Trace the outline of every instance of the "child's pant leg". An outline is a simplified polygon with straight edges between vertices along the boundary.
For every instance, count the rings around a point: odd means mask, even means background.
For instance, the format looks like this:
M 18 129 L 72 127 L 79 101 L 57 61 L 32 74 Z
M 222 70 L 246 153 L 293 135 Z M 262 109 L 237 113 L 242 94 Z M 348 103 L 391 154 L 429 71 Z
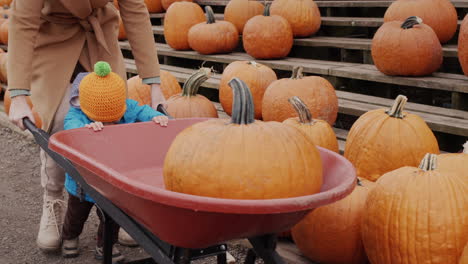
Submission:
M 73 239 L 79 236 L 82 232 L 85 223 L 87 219 L 94 204 L 86 201 L 80 201 L 79 198 L 69 194 L 68 206 L 64 222 L 63 229 L 63 233 L 62 235 L 64 240 L 68 240 Z
M 100 223 L 98 229 L 97 241 L 97 245 L 98 247 L 102 247 L 104 242 L 103 239 L 104 227 L 103 216 L 100 210 L 98 208 L 97 210 L 97 214 L 100 220 Z M 109 217 L 105 219 L 107 223 L 111 225 L 112 239 L 112 244 L 115 244 L 118 240 L 118 235 L 120 227 L 112 218 Z

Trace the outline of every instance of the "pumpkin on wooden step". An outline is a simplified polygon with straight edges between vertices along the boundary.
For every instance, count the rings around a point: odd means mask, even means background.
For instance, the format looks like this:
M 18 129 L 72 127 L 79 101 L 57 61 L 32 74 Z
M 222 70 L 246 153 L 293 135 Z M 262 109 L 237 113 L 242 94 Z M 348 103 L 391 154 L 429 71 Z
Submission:
M 188 2 L 193 2 L 193 0 L 160 0 L 162 4 L 162 6 L 164 10 L 168 10 L 168 9 L 173 3 L 178 2 L 183 2 L 181 1 Z
M 306 104 L 298 97 L 294 96 L 289 99 L 289 101 L 296 111 L 299 117 L 290 118 L 286 119 L 283 123 L 297 128 L 303 132 L 312 139 L 315 145 L 325 148 L 338 153 L 339 152 L 339 148 L 337 139 L 332 127 L 325 121 L 317 119 L 313 119 L 312 115 Z
M 375 181 L 384 174 L 390 171 L 406 166 L 416 166 L 426 153 L 439 153 L 439 149 L 437 140 L 431 130 L 423 119 L 417 115 L 408 113 L 403 111 L 407 100 L 405 96 L 399 95 L 390 109 L 379 109 L 370 111 L 364 114 L 355 122 L 351 128 L 347 138 L 344 155 L 356 168 L 358 176 L 370 180 Z
M 179 133 L 168 150 L 164 164 L 163 172 L 166 189 L 173 191 L 195 195 L 231 199 L 269 199 L 293 197 L 313 194 L 319 192 L 322 184 L 322 166 L 319 152 L 310 139 L 297 129 L 277 122 L 266 122 L 255 120 L 252 95 L 247 85 L 238 78 L 234 78 L 229 84 L 234 90 L 234 106 L 231 121 L 224 119 L 213 119 L 195 124 Z
M 262 3 L 258 1 L 252 0 L 232 0 L 225 6 L 224 16 L 224 20 L 233 23 L 236 27 L 239 33 L 242 34 L 245 25 L 248 20 L 253 17 L 257 15 L 261 15 L 263 13 L 264 7 Z
M 164 11 L 164 9 L 162 5 L 162 1 L 160 0 L 145 0 L 145 3 L 147 7 L 149 13 L 160 13 Z
M 34 109 L 34 107 L 31 100 L 29 96 L 27 97 L 26 98 L 27 104 L 31 107 L 35 122 L 36 127 L 41 128 L 42 126 L 42 121 L 39 114 Z M 5 112 L 8 116 L 10 112 L 11 103 L 11 99 L 9 90 L 6 90 L 5 94 L 4 95 L 4 104 Z
M 316 3 L 312 0 L 274 0 L 271 6 L 271 15 L 278 15 L 283 17 L 290 23 L 293 33 L 294 37 L 306 37 L 316 33 L 319 29 L 321 24 L 321 17 L 319 9 Z
M 270 6 L 268 3 L 263 14 L 264 15 L 258 15 L 248 20 L 244 27 L 243 34 L 243 46 L 246 52 L 251 56 L 257 59 L 273 59 L 286 57 L 289 53 L 293 45 L 293 35 L 291 27 L 286 19 L 280 16 L 274 15 L 270 15 Z
M 459 264 L 468 264 L 468 241 L 465 247 L 461 257 L 460 258 Z
M 427 153 L 419 167 L 406 166 L 387 173 L 378 180 L 376 186 L 370 191 L 365 206 L 362 225 L 362 238 L 366 251 L 371 263 L 386 264 L 402 263 L 421 264 L 457 264 L 468 238 L 468 186 L 465 181 L 454 173 L 437 168 L 437 155 Z M 406 154 L 401 153 L 402 157 Z
M 362 179 L 357 179 L 357 183 L 355 188 L 352 193 L 345 198 L 341 200 L 331 204 L 317 208 L 310 213 L 292 229 L 292 234 L 294 241 L 301 252 L 310 259 L 319 263 L 328 264 L 362 264 L 367 263 L 367 257 L 362 243 L 361 230 L 361 223 L 367 196 L 375 185 L 375 183 Z
M 445 43 L 449 41 L 454 35 L 457 29 L 458 18 L 456 10 L 453 4 L 448 0 L 397 0 L 390 5 L 384 16 L 384 22 L 395 21 L 402 21 L 411 16 L 416 16 L 421 17 L 425 24 L 431 27 L 435 32 L 440 42 Z
M 293 106 L 289 104 L 288 99 L 294 96 L 299 96 L 309 108 L 312 114 L 316 119 L 325 120 L 332 126 L 336 120 L 338 111 L 338 101 L 335 90 L 329 81 L 319 76 L 311 76 L 303 77 L 302 72 L 302 67 L 295 67 L 291 78 L 284 78 L 271 83 L 265 92 L 262 103 L 262 112 L 263 120 L 268 121 L 277 121 L 281 122 L 289 118 L 298 116 Z
M 437 162 L 438 160 L 437 167 L 438 169 L 443 170 L 452 171 L 460 174 L 464 176 L 468 182 L 468 179 L 468 165 L 468 141 L 464 144 L 464 148 L 462 152 L 463 153 L 452 153 L 440 154 L 438 157 Z
M 265 90 L 273 81 L 277 80 L 276 73 L 269 67 L 254 61 L 234 61 L 225 68 L 220 81 L 219 92 L 219 100 L 225 112 L 230 116 L 232 112 L 233 93 L 228 81 L 236 77 L 240 79 L 247 84 L 253 97 L 255 110 L 255 119 L 262 119 L 262 102 Z
M 128 92 L 128 98 L 139 102 L 139 105 L 151 105 L 151 86 L 143 83 L 141 78 L 137 75 L 127 80 Z M 165 98 L 168 98 L 181 92 L 181 88 L 176 78 L 169 72 L 162 70 L 160 72 L 160 79 L 161 81 L 160 88 Z
M 404 22 L 398 21 L 385 22 L 377 31 L 372 41 L 371 51 L 374 62 L 378 70 L 387 75 L 418 76 L 429 75 L 436 71 L 442 63 L 443 57 L 442 47 L 433 30 L 418 17 L 409 17 Z
M 188 2 L 176 2 L 170 6 L 165 15 L 164 24 L 164 36 L 167 43 L 171 48 L 178 50 L 189 50 L 190 46 L 188 42 L 188 33 L 191 27 L 199 23 L 202 23 L 205 19 L 204 13 L 200 6 L 194 3 Z
M 206 22 L 195 25 L 191 27 L 188 33 L 188 41 L 191 48 L 201 54 L 207 54 L 228 53 L 233 51 L 237 46 L 239 42 L 239 34 L 235 26 L 231 23 L 227 21 L 216 21 L 214 15 L 213 11 L 210 6 L 206 6 L 205 8 L 207 20 Z
M 458 40 L 458 55 L 459 61 L 463 70 L 464 74 L 468 76 L 468 15 L 466 15 L 460 27 L 460 30 Z
M 8 54 L 2 50 L 0 49 L 1 50 L 0 57 L 0 82 L 7 84 L 8 83 L 7 74 L 7 68 Z
M 124 27 L 122 19 L 119 14 L 119 29 L 118 40 L 126 40 L 127 38 L 126 32 Z
M 175 118 L 184 118 L 207 117 L 217 118 L 218 116 L 217 110 L 212 102 L 204 96 L 197 94 L 197 92 L 201 84 L 211 77 L 211 69 L 207 68 L 202 68 L 188 78 L 183 87 L 182 93 L 171 97 L 167 100 L 167 110 L 170 115 Z
M 8 29 L 9 21 L 8 19 L 0 25 L 0 43 L 2 43 L 6 45 L 8 45 Z

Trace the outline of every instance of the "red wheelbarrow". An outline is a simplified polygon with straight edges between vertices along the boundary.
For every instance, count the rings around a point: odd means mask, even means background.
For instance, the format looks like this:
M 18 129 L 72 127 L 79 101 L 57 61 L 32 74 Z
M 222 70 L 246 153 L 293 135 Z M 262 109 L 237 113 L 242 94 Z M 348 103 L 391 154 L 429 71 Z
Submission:
M 26 119 L 26 125 L 33 133 L 37 141 L 81 186 L 96 202 L 97 206 L 102 209 L 106 216 L 111 217 L 125 229 L 153 258 L 158 263 L 188 263 L 200 252 L 215 254 L 225 250 L 225 246 L 216 244 L 237 238 L 248 238 L 254 247 L 247 262 L 251 261 L 257 256 L 263 258 L 266 263 L 284 263 L 275 250 L 275 234 L 290 229 L 308 213 L 315 208 L 334 202 L 343 198 L 354 189 L 356 178 L 355 171 L 351 163 L 336 153 L 320 148 L 321 157 L 324 167 L 324 182 L 321 192 L 317 194 L 293 198 L 265 200 L 240 200 L 203 197 L 173 192 L 165 189 L 162 172 L 164 157 L 176 135 L 188 126 L 207 119 L 180 119 L 171 120 L 168 127 L 161 127 L 151 122 L 110 126 L 99 132 L 94 132 L 86 128 L 63 131 L 55 134 L 49 139 L 47 134 L 36 128 Z M 221 257 L 218 263 L 223 263 Z

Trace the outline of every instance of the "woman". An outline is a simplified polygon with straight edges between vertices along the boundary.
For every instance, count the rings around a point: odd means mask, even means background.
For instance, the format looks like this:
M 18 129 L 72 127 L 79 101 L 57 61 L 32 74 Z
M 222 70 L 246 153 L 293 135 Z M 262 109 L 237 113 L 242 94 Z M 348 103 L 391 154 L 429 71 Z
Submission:
M 123 59 L 117 40 L 119 24 L 118 13 L 111 0 L 15 0 L 12 5 L 9 26 L 9 48 L 8 71 L 9 89 L 12 99 L 9 119 L 23 130 L 22 118 L 27 117 L 34 121 L 31 110 L 26 101 L 30 95 L 34 106 L 43 120 L 43 129 L 52 134 L 63 129 L 63 119 L 69 108 L 69 85 L 78 72 L 92 71 L 92 66 L 98 61 L 107 61 L 118 75 L 125 79 L 126 75 Z M 159 64 L 148 12 L 143 0 L 119 0 L 120 13 L 133 53 L 138 71 L 145 83 L 152 85 L 152 107 L 166 101 L 159 88 Z M 60 235 L 65 207 L 63 195 L 64 171 L 46 154 L 41 150 L 41 184 L 44 189 L 44 205 L 37 240 L 39 248 L 46 251 L 59 249 L 61 241 Z

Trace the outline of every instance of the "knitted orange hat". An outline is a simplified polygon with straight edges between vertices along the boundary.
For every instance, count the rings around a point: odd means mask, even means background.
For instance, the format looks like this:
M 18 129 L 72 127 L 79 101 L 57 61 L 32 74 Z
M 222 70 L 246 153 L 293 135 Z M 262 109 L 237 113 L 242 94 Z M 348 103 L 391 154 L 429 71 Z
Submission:
M 125 82 L 120 76 L 112 72 L 110 65 L 106 62 L 100 61 L 95 64 L 93 73 L 88 74 L 81 82 L 79 88 L 79 97 L 81 110 L 86 114 L 88 118 L 94 121 L 105 122 L 114 122 L 120 120 L 126 111 L 126 96 L 127 98 Z

